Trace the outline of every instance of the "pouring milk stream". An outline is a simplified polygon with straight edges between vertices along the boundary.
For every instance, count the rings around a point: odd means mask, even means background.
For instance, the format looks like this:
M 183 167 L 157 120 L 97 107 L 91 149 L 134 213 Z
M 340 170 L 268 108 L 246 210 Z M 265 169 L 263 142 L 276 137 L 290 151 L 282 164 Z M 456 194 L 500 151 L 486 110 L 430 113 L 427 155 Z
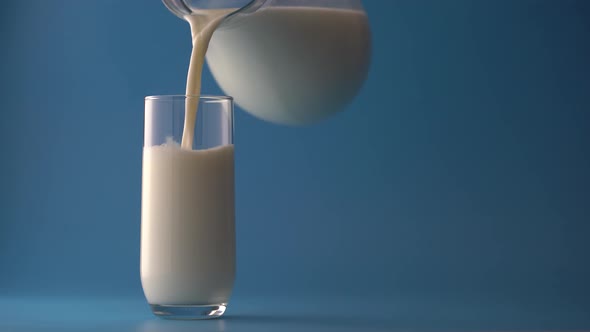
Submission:
M 193 145 L 194 131 L 198 104 L 201 87 L 201 76 L 206 52 L 212 35 L 215 30 L 224 17 L 233 11 L 232 9 L 220 9 L 218 10 L 208 10 L 196 12 L 186 18 L 190 24 L 193 48 L 191 54 L 187 78 L 186 95 L 194 97 L 188 97 L 186 101 L 185 118 L 181 146 L 185 149 L 191 150 Z

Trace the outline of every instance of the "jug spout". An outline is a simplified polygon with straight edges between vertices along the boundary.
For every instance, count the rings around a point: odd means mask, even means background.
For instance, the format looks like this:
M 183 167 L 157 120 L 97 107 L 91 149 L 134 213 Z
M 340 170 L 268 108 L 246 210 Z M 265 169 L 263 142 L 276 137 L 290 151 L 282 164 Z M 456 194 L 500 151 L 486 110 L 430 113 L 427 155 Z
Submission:
M 230 9 L 235 8 L 235 11 L 230 14 L 230 15 L 238 11 L 252 8 L 253 7 L 259 7 L 267 0 L 162 0 L 165 6 L 173 13 L 177 16 L 184 19 L 186 15 L 190 15 L 199 10 L 216 9 Z

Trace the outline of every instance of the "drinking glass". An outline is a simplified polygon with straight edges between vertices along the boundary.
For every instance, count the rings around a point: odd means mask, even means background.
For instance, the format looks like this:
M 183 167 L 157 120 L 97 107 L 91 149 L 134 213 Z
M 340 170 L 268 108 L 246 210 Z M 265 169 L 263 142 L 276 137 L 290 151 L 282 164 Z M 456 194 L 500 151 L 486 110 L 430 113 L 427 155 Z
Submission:
M 175 319 L 199 319 L 220 317 L 225 312 L 233 286 L 235 273 L 234 160 L 233 131 L 233 101 L 231 97 L 221 96 L 195 96 L 171 95 L 167 96 L 150 96 L 145 98 L 145 131 L 143 152 L 140 268 L 142 285 L 146 299 L 155 315 Z M 192 148 L 181 148 L 186 102 L 199 98 Z

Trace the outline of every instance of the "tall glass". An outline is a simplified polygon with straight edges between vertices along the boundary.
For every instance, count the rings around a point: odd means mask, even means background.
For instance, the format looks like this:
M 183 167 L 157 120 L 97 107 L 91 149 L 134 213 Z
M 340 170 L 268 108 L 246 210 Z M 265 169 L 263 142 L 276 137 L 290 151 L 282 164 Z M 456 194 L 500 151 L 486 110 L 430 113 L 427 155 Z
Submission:
M 141 280 L 145 296 L 155 315 L 167 318 L 188 319 L 216 318 L 224 314 L 232 289 L 235 276 L 234 166 L 233 125 L 233 102 L 231 97 L 214 96 L 188 97 L 180 96 L 150 96 L 145 98 L 145 136 L 143 152 L 142 201 L 141 224 Z M 187 98 L 199 98 L 193 149 L 184 149 L 180 147 L 184 123 L 185 105 Z

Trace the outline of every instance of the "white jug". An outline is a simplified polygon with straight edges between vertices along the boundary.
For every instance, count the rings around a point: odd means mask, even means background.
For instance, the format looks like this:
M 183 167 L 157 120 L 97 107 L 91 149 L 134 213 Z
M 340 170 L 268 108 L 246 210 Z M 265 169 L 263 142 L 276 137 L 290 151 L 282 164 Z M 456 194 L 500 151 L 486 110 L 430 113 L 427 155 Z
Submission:
M 226 94 L 234 97 L 235 102 L 243 109 L 261 119 L 281 124 L 296 125 L 313 123 L 323 119 L 343 109 L 357 94 L 367 75 L 370 59 L 370 31 L 367 17 L 360 0 L 197 0 L 163 0 L 166 6 L 179 17 L 185 18 L 195 11 L 206 9 L 235 8 L 234 12 L 227 16 L 214 33 L 207 52 L 206 59 L 214 78 Z

